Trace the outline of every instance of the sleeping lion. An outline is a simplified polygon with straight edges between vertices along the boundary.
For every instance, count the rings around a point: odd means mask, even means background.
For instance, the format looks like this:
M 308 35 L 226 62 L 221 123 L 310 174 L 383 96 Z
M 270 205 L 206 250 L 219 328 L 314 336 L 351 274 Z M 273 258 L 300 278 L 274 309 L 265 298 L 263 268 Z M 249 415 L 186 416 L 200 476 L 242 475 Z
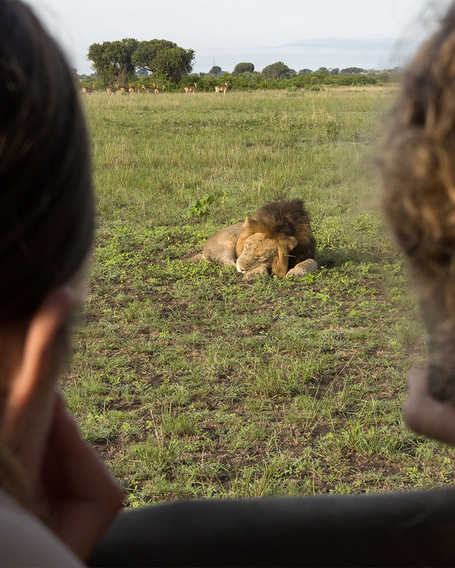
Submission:
M 208 239 L 201 254 L 194 256 L 193 260 L 198 261 L 203 259 L 223 265 L 233 265 L 248 279 L 258 274 L 271 274 L 279 277 L 292 276 L 303 276 L 317 270 L 317 263 L 314 259 L 315 253 L 315 243 L 308 216 L 300 199 L 269 203 L 259 208 L 252 217 L 246 217 L 245 221 L 224 228 Z

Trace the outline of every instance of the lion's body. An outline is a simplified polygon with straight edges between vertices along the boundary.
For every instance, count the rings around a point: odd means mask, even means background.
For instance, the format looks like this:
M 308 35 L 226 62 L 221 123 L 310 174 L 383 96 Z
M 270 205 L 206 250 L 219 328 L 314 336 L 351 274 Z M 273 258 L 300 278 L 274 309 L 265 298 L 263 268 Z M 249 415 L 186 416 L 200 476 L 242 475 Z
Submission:
M 243 229 L 243 222 L 240 222 L 227 227 L 219 231 L 209 238 L 205 244 L 202 253 L 204 258 L 209 261 L 224 265 L 236 265 L 236 245 L 239 237 Z
M 247 217 L 243 223 L 239 222 L 221 230 L 207 240 L 201 256 L 207 260 L 224 265 L 234 265 L 248 277 L 254 274 L 260 274 L 271 273 L 281 277 L 288 276 L 302 276 L 317 269 L 317 264 L 313 258 L 315 254 L 315 242 L 312 232 L 309 219 L 301 200 L 297 200 L 275 202 L 267 204 L 258 209 L 252 217 Z M 300 266 L 302 262 L 312 260 Z

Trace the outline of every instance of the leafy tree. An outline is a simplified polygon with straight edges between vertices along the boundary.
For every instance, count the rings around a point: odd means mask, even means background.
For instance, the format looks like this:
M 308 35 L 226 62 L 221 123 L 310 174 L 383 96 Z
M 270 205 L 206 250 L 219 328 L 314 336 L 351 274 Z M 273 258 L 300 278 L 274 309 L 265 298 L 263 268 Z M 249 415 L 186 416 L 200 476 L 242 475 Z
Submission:
M 111 84 L 115 81 L 124 86 L 134 75 L 135 68 L 132 61 L 132 57 L 137 47 L 139 42 L 131 37 L 120 41 L 97 43 L 90 45 L 88 55 L 88 57 L 92 62 L 96 72 L 101 78 L 104 84 Z
M 111 42 L 111 45 L 108 54 L 113 62 L 118 72 L 117 73 L 118 80 L 120 84 L 126 84 L 135 74 L 135 67 L 132 61 L 132 57 L 138 45 L 138 41 L 135 39 L 129 38 L 119 41 Z
M 330 72 L 330 73 L 334 75 L 338 75 L 340 71 L 339 68 L 332 68 Z
M 209 74 L 216 77 L 222 74 L 223 72 L 220 66 L 212 66 L 212 67 L 209 72 Z
M 194 58 L 194 51 L 191 49 L 186 50 L 167 40 L 159 40 L 155 39 L 153 40 L 140 42 L 133 55 L 132 61 L 135 66 L 150 73 L 163 75 L 168 81 L 178 82 L 182 76 L 192 71 L 192 62 Z
M 319 68 L 318 68 L 316 72 L 319 73 L 328 73 L 329 71 L 327 67 L 321 67 Z
M 312 73 L 313 71 L 310 69 L 305 68 L 300 70 L 299 71 L 298 75 L 302 74 L 307 75 Z
M 179 47 L 176 47 L 163 50 L 158 53 L 155 59 L 156 72 L 164 75 L 169 81 L 178 82 L 183 74 L 188 74 L 192 69 L 192 61 L 194 58 L 194 50 L 185 50 Z
M 158 76 L 162 76 L 165 80 L 178 82 L 182 75 L 190 72 L 192 68 L 192 61 L 194 57 L 194 51 L 181 48 L 174 43 L 166 40 L 155 40 L 139 42 L 135 39 L 129 38 L 118 41 L 98 43 L 92 44 L 89 48 L 88 57 L 92 62 L 97 74 L 105 85 L 112 84 L 116 82 L 125 87 L 134 76 L 137 68 L 139 76 L 150 73 Z
M 233 72 L 234 74 L 249 73 L 253 73 L 255 68 L 253 63 L 245 62 L 241 62 L 243 63 L 238 63 L 235 67 Z
M 92 61 L 93 67 L 98 75 L 102 78 L 105 84 L 113 82 L 114 78 L 114 70 L 112 66 L 106 60 L 104 51 L 107 46 L 108 41 L 103 44 L 95 43 L 90 45 L 88 53 L 88 59 Z
M 138 45 L 133 58 L 134 65 L 138 68 L 145 70 L 150 73 L 156 72 L 154 61 L 159 52 L 165 49 L 170 49 L 176 47 L 176 43 L 166 40 L 153 39 L 148 41 L 141 41 Z
M 286 79 L 296 75 L 296 72 L 283 63 L 284 62 L 279 61 L 267 66 L 262 70 L 262 74 L 264 78 L 269 79 Z

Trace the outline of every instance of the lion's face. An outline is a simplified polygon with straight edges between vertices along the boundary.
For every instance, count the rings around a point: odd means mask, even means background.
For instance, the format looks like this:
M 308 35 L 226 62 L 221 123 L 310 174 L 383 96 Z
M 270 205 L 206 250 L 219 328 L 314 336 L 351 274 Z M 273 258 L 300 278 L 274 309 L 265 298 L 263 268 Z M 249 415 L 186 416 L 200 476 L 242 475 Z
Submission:
M 267 271 L 281 277 L 286 275 L 288 264 L 288 253 L 296 246 L 297 240 L 293 237 L 288 237 L 280 239 L 275 239 L 267 237 L 264 233 L 255 233 L 246 239 L 243 246 L 243 250 L 237 259 L 236 263 L 236 267 L 239 272 L 245 273 L 258 270 L 259 268 L 263 272 Z
M 236 267 L 238 271 L 243 273 L 258 269 L 260 267 L 265 267 L 269 273 L 270 272 L 273 260 L 278 256 L 278 251 L 277 242 L 270 238 L 268 238 L 262 233 L 256 233 L 246 238 L 244 245 L 243 250 L 236 262 Z

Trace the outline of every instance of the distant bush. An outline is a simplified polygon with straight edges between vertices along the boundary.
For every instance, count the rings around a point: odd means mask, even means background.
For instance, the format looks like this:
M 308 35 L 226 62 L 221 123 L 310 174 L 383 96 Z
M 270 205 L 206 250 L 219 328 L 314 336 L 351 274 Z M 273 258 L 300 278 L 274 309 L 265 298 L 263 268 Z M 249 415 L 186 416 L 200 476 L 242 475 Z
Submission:
M 216 77 L 222 74 L 223 72 L 220 66 L 212 66 L 212 67 L 209 72 L 209 74 Z
M 254 72 L 255 68 L 253 63 L 246 62 L 242 62 L 237 64 L 234 69 L 233 74 L 252 73 Z
M 362 73 L 366 72 L 366 70 L 358 67 L 350 67 L 341 70 L 341 73 L 346 74 L 351 74 Z
M 279 61 L 267 66 L 262 70 L 262 74 L 264 78 L 269 79 L 286 79 L 296 75 L 296 72 L 283 63 L 284 62 Z

